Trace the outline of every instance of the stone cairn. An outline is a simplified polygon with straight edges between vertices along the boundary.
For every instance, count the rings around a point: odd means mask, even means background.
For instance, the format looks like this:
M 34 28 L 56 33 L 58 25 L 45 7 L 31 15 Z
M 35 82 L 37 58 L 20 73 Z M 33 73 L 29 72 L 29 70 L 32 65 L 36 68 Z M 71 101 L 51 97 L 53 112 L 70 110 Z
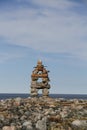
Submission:
M 49 96 L 49 91 L 50 87 L 49 80 L 50 82 L 48 75 L 49 70 L 48 72 L 42 63 L 42 62 L 40 59 L 37 63 L 37 65 L 33 71 L 32 70 L 31 79 L 31 87 L 30 85 L 31 89 L 31 92 L 30 93 L 32 97 L 37 97 L 38 95 L 38 90 L 42 89 L 42 96 L 46 97 Z

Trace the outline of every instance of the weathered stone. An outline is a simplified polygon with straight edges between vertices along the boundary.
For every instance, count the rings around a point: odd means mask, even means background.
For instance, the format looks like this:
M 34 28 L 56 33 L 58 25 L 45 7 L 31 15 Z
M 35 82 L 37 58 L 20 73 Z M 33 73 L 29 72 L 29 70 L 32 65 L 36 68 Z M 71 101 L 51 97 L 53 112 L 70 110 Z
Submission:
M 23 123 L 23 127 L 27 128 L 25 129 L 28 130 L 33 130 L 32 123 L 31 121 L 27 121 Z
M 49 92 L 47 88 L 44 88 L 42 91 L 43 96 L 48 96 L 49 94 Z
M 16 127 L 14 126 L 5 126 L 1 129 L 4 130 L 16 130 Z
M 40 130 L 47 130 L 47 118 L 45 117 L 41 120 L 37 121 L 36 125 L 36 129 L 37 128 Z
M 27 126 L 28 125 L 32 126 L 32 122 L 31 121 L 27 121 L 23 123 L 23 126 Z
M 72 123 L 73 126 L 82 127 L 86 127 L 87 129 L 87 120 L 74 120 Z
M 20 97 L 16 97 L 18 98 L 15 98 L 14 104 L 15 106 L 19 106 L 21 102 L 21 98 Z
M 3 121 L 5 120 L 3 119 L 5 119 L 3 114 L 0 113 L 0 120 Z

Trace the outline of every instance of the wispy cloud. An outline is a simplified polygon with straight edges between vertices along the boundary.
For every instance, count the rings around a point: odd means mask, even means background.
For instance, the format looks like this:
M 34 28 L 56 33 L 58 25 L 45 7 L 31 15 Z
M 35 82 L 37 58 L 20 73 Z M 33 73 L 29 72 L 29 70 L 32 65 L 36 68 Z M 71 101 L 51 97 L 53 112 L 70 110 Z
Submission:
M 14 54 L 4 53 L 0 53 L 0 63 L 3 63 L 12 59 L 12 60 L 15 59 L 22 58 L 22 55 Z
M 80 9 L 82 5 L 79 3 L 73 2 L 66 0 L 51 0 L 45 1 L 47 0 L 42 1 L 38 0 L 32 0 L 31 5 L 32 3 L 32 7 L 30 8 L 22 6 L 20 7 L 22 8 L 17 8 L 16 10 L 6 11 L 5 12 L 3 8 L 3 13 L 1 10 L 0 17 L 0 36 L 4 37 L 9 44 L 11 44 L 29 47 L 35 49 L 39 51 L 45 52 L 58 53 L 67 53 L 74 56 L 78 58 L 85 59 L 87 60 L 87 43 L 86 45 L 87 39 L 87 19 L 86 15 L 84 15 L 80 14 L 76 8 L 77 6 L 79 10 Z M 18 2 L 22 2 L 20 1 L 18 0 Z M 25 1 L 28 2 L 28 0 Z

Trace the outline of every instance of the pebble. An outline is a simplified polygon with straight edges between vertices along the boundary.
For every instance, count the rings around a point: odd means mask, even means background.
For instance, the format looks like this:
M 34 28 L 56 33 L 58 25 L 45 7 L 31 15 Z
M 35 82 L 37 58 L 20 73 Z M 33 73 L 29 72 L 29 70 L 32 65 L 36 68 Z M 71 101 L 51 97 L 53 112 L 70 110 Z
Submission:
M 50 97 L 48 98 L 41 97 L 27 98 L 23 99 L 19 97 L 18 98 L 2 100 L 0 100 L 0 130 L 48 130 L 46 129 L 53 130 L 75 130 L 85 130 L 87 127 L 87 100 L 81 100 L 75 99 L 69 100 L 56 98 L 56 99 Z

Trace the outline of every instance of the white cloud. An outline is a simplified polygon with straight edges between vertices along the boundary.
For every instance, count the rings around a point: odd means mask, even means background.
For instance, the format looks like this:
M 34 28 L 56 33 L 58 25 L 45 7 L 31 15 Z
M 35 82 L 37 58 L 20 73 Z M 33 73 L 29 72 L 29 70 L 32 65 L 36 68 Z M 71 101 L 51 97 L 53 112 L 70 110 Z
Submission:
M 21 8 L 14 11 L 14 10 L 10 12 L 6 12 L 0 13 L 0 36 L 4 37 L 7 41 L 10 44 L 14 44 L 22 46 L 31 47 L 31 48 L 45 52 L 51 52 L 56 53 L 54 52 L 70 53 L 75 56 L 82 59 L 87 59 L 87 43 L 86 45 L 87 40 L 86 36 L 87 32 L 87 17 L 85 16 L 83 16 L 77 13 L 75 13 L 75 10 L 71 11 L 70 8 L 77 6 L 80 8 L 80 4 L 78 4 L 74 2 L 70 2 L 67 0 L 58 0 L 60 1 L 54 0 L 46 0 L 42 1 L 38 0 L 37 1 L 33 0 L 32 2 L 40 7 L 41 6 L 45 7 L 43 8 Z

